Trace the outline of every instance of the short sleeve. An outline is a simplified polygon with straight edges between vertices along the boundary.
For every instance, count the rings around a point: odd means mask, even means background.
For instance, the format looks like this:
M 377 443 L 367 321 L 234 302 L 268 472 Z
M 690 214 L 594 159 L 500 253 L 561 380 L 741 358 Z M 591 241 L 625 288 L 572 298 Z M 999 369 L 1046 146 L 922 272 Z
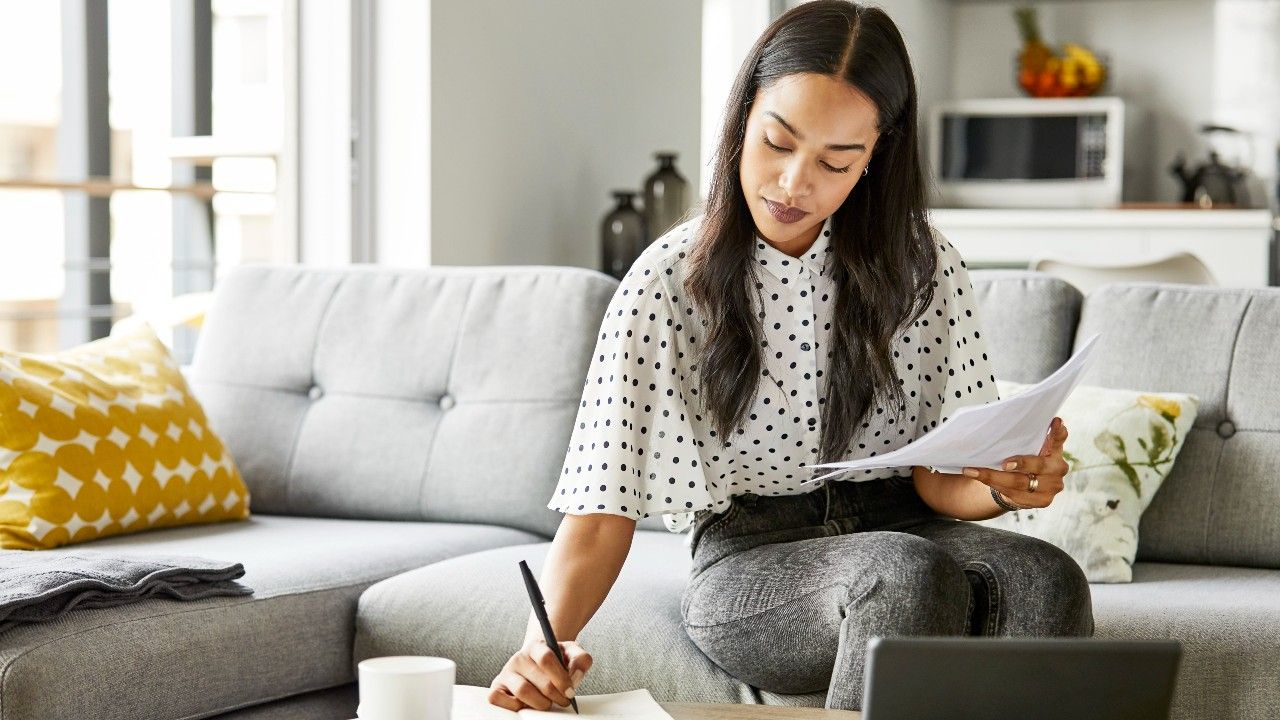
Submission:
M 920 402 L 917 417 L 917 436 L 936 428 L 962 407 L 989 403 L 998 399 L 993 365 L 989 357 L 986 337 L 982 331 L 977 302 L 966 264 L 959 253 L 945 237 L 935 231 L 934 237 L 938 247 L 938 259 L 933 301 L 921 319 L 929 322 L 920 326 L 918 354 L 921 375 Z
M 697 434 L 689 418 L 694 399 L 687 396 L 684 379 L 689 351 L 681 340 L 688 333 L 663 286 L 654 273 L 636 280 L 629 275 L 617 289 L 601 322 L 560 478 L 547 507 L 571 514 L 603 512 L 641 519 L 658 513 L 686 513 L 711 507 L 715 502 L 707 487 Z

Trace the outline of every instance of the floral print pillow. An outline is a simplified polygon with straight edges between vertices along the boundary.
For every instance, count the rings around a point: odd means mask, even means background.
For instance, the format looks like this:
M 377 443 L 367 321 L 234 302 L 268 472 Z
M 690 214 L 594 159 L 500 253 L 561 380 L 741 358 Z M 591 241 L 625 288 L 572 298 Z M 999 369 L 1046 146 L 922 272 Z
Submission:
M 1151 393 L 1080 385 L 1069 395 L 1059 413 L 1069 433 L 1063 452 L 1070 469 L 1064 480 L 1065 486 L 1048 507 L 1010 512 L 978 523 L 1041 538 L 1063 549 L 1078 562 L 1090 582 L 1130 582 L 1138 543 L 1139 520 L 1174 463 L 1200 406 L 1198 396 L 1182 393 Z M 1001 398 L 1019 394 L 1027 385 L 997 379 L 997 388 Z

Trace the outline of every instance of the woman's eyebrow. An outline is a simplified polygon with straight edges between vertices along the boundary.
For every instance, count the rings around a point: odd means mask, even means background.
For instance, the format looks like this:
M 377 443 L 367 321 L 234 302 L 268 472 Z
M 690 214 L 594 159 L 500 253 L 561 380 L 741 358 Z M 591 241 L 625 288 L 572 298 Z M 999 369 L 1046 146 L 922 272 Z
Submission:
M 803 135 L 801 134 L 784 119 L 779 115 L 771 111 L 766 111 L 765 114 L 774 118 L 788 130 L 793 135 L 798 139 L 803 140 Z M 849 150 L 858 150 L 865 151 L 867 147 L 863 144 L 827 144 L 825 148 L 838 151 Z

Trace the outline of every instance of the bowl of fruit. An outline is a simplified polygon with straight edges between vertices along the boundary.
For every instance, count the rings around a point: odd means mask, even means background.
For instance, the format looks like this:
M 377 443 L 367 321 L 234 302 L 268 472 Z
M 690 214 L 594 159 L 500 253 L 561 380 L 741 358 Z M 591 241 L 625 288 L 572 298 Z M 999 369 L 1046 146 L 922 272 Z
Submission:
M 1023 45 L 1014 59 L 1016 80 L 1019 87 L 1031 97 L 1081 97 L 1093 95 L 1104 87 L 1109 76 L 1109 57 L 1104 53 L 1096 53 L 1077 43 L 1064 43 L 1058 53 L 1043 41 L 1039 28 L 1035 7 L 1021 7 L 1014 10 Z

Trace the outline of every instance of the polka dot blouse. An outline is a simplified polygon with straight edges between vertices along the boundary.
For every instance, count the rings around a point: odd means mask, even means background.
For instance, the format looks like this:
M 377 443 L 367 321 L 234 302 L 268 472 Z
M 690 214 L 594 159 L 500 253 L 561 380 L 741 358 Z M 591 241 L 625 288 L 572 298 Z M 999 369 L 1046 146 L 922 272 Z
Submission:
M 819 483 L 800 483 L 826 471 L 809 468 L 819 460 L 832 317 L 836 295 L 829 262 L 832 218 L 828 217 L 814 244 L 799 258 L 790 257 L 756 235 L 755 246 L 765 345 L 758 393 L 743 426 L 727 442 L 717 436 L 699 397 L 695 350 L 705 343 L 699 313 L 682 289 L 700 215 L 670 230 L 647 247 L 621 281 L 601 323 L 561 474 L 548 507 L 571 514 L 604 512 L 639 519 L 662 513 L 667 529 L 677 532 L 688 528 L 695 510 L 725 511 L 733 495 L 794 495 L 815 490 Z M 966 265 L 957 250 L 935 229 L 938 257 L 933 305 L 896 339 L 893 353 L 908 405 L 899 422 L 883 407 L 874 407 L 843 457 L 853 459 L 894 451 L 938 425 L 961 407 L 999 399 Z M 836 481 L 859 481 L 911 474 L 911 467 L 890 467 L 836 475 Z

